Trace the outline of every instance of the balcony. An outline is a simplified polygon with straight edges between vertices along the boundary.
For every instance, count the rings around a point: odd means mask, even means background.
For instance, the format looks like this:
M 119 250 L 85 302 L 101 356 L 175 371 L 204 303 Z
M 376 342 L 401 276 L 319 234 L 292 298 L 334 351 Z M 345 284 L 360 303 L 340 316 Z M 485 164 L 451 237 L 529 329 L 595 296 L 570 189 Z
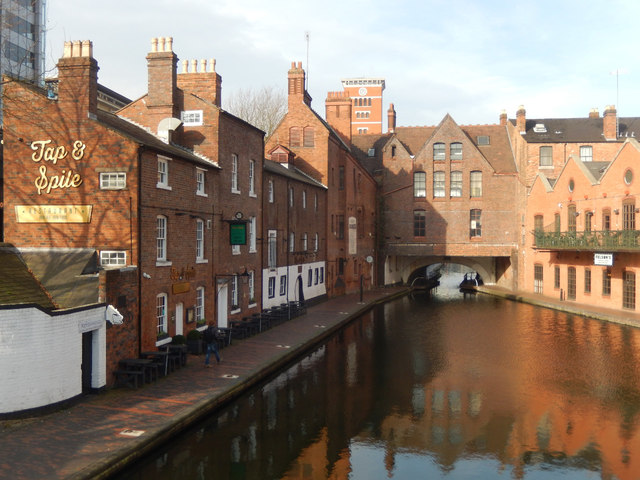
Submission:
M 567 250 L 601 252 L 640 251 L 640 230 L 624 230 L 612 231 L 571 232 L 550 232 L 538 231 L 534 232 L 535 244 L 534 248 L 541 250 Z

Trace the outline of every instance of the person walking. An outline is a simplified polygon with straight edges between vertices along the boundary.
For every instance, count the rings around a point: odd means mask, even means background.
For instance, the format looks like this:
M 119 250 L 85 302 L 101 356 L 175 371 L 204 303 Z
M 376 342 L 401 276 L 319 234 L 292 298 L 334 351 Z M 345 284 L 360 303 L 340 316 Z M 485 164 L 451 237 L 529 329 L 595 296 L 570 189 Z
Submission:
M 206 346 L 205 367 L 210 367 L 210 356 L 212 352 L 215 356 L 218 364 L 220 363 L 221 359 L 218 351 L 217 338 L 217 329 L 213 325 L 209 325 L 205 331 L 203 336 Z

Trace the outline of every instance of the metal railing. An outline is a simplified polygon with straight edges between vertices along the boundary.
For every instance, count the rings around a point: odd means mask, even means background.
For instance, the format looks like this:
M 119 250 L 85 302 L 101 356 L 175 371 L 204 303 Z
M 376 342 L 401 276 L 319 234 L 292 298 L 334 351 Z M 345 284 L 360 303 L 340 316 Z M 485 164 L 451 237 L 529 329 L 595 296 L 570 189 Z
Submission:
M 536 249 L 557 250 L 609 251 L 640 251 L 640 230 L 618 230 L 616 231 L 608 230 L 606 231 L 574 232 L 554 232 L 534 231 L 535 245 Z

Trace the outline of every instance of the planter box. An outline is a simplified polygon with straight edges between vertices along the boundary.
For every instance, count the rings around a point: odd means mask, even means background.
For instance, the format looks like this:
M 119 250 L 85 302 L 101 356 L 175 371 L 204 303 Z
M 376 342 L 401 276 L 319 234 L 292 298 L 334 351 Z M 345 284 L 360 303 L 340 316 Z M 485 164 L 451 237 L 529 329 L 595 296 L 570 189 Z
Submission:
M 203 347 L 203 343 L 201 339 L 195 339 L 197 340 L 189 339 L 187 340 L 187 344 L 188 352 L 191 354 L 198 355 L 202 354 L 204 350 Z

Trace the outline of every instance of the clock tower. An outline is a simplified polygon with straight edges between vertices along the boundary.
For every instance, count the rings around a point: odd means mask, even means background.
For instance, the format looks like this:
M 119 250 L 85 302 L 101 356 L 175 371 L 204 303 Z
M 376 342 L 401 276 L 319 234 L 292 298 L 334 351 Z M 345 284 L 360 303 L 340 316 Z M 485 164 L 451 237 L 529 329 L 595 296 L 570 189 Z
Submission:
M 383 119 L 382 98 L 382 94 L 385 87 L 385 80 L 381 78 L 354 78 L 352 79 L 342 79 L 342 84 L 345 94 L 351 98 L 352 104 L 352 135 L 371 134 L 380 134 L 383 132 L 382 123 Z

